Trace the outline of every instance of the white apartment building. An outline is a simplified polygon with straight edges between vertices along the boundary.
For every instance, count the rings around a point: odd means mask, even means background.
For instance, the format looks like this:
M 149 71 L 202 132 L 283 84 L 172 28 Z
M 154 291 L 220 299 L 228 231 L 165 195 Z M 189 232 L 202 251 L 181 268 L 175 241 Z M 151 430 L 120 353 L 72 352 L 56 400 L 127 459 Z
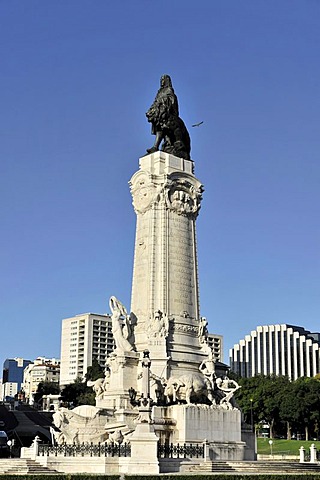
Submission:
M 18 383 L 16 382 L 9 382 L 3 383 L 3 379 L 0 379 L 0 402 L 6 401 L 6 397 L 10 397 L 14 398 L 14 397 L 18 392 Z
M 4 401 L 7 397 L 14 398 L 16 394 L 17 396 L 18 390 L 18 383 L 16 382 L 7 382 L 3 384 L 2 385 L 2 401 Z
M 114 347 L 112 328 L 111 316 L 107 315 L 86 313 L 62 320 L 61 352 L 60 387 L 72 383 L 79 377 L 84 378 L 88 367 L 91 366 L 94 358 L 98 361 L 101 366 L 105 366 L 107 355 L 113 351 Z
M 23 379 L 23 383 L 22 387 L 24 391 L 25 395 L 26 402 L 32 405 L 34 404 L 34 396 L 37 391 L 39 383 L 44 382 L 52 382 L 59 383 L 60 373 L 60 360 L 53 358 L 38 357 L 24 369 Z
M 243 377 L 250 377 L 261 374 L 267 375 L 271 374 L 288 376 L 291 380 L 295 380 L 299 377 L 305 376 L 310 377 L 314 376 L 320 372 L 320 333 L 312 333 L 306 330 L 302 327 L 285 324 L 271 325 L 259 326 L 253 331 L 233 347 L 229 352 L 231 370 Z
M 209 346 L 212 350 L 213 354 L 213 357 L 215 361 L 223 362 L 223 336 L 218 334 L 208 333 L 207 340 Z

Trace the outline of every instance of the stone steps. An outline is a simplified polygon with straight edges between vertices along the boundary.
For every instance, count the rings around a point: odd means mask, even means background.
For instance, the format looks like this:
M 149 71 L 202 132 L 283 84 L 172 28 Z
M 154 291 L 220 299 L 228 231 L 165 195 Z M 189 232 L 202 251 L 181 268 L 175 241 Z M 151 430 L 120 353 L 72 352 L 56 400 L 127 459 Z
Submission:
M 287 473 L 296 473 L 303 474 L 311 472 L 320 473 L 320 464 L 316 464 L 292 462 L 283 461 L 281 462 L 245 461 L 241 462 L 237 461 L 211 461 L 205 462 L 199 465 L 195 465 L 190 467 L 189 471 L 194 473 L 198 472 L 225 473 L 251 473 L 255 474 L 262 473 L 278 473 L 282 474 Z
M 39 464 L 35 460 L 18 458 L 20 459 L 12 459 L 0 459 L 0 474 L 13 474 L 15 475 L 32 473 L 35 474 L 53 474 L 58 473 L 56 470 L 50 469 Z

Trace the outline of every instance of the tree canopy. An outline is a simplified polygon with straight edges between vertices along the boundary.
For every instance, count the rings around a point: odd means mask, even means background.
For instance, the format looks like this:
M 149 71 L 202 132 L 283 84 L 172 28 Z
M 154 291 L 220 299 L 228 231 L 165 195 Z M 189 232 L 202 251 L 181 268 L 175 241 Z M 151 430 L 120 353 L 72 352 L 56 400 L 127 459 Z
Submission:
M 105 376 L 103 367 L 98 363 L 97 359 L 94 358 L 92 362 L 92 366 L 90 366 L 88 367 L 86 375 L 85 374 L 86 381 L 90 381 L 88 380 L 94 381 L 98 379 L 98 378 L 102 378 Z
M 270 437 L 286 435 L 290 440 L 292 433 L 304 435 L 307 440 L 311 434 L 313 438 L 318 438 L 318 431 L 320 423 L 320 380 L 317 378 L 302 377 L 292 382 L 287 377 L 283 376 L 267 375 L 269 376 L 260 375 L 248 378 L 239 378 L 238 381 L 242 388 L 236 394 L 236 400 L 244 415 L 246 423 L 250 424 L 252 420 L 256 426 L 264 423 L 269 425 L 270 431 Z
M 83 382 L 82 378 L 80 377 L 73 381 L 75 382 L 65 386 L 62 390 L 61 395 L 62 401 L 72 408 L 81 405 L 95 405 L 95 396 L 92 388 L 87 386 L 86 382 Z
M 48 395 L 52 394 L 55 395 L 60 393 L 59 382 L 45 381 L 39 383 L 37 388 L 37 392 L 35 393 L 34 398 L 35 403 L 38 403 L 44 395 Z
M 100 365 L 96 359 L 93 358 L 92 365 L 88 367 L 85 378 L 79 377 L 72 383 L 66 386 L 62 389 L 61 394 L 62 401 L 72 408 L 77 406 L 84 405 L 95 405 L 95 394 L 92 388 L 87 386 L 87 381 L 94 381 L 98 379 L 104 377 L 104 368 Z

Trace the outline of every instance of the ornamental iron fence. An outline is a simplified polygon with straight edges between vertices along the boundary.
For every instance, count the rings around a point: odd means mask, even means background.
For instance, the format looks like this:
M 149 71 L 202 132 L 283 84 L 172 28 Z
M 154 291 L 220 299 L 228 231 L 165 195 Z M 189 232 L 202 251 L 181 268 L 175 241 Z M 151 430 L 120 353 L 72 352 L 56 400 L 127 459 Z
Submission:
M 114 443 L 103 444 L 84 443 L 80 444 L 69 444 L 53 445 L 40 444 L 38 456 L 56 456 L 75 457 L 79 456 L 102 457 L 131 457 L 131 445 L 127 443 L 118 444 Z
M 204 444 L 175 444 L 171 443 L 171 444 L 167 443 L 161 444 L 159 441 L 158 446 L 158 458 L 205 458 L 205 449 Z

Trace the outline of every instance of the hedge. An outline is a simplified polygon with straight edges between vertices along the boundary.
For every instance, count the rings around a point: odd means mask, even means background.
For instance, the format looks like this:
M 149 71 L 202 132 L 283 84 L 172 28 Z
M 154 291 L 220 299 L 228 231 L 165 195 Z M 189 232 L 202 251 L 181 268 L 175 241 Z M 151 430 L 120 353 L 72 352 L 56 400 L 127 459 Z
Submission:
M 121 475 L 110 475 L 96 474 L 98 475 L 90 474 L 67 474 L 60 473 L 56 474 L 16 474 L 18 475 L 10 474 L 0 474 L 0 480 L 119 480 Z
M 167 480 L 204 480 L 208 477 L 212 477 L 212 480 L 320 480 L 320 474 L 305 474 L 301 473 L 287 474 L 239 474 L 219 473 L 217 474 L 209 472 L 203 472 L 203 474 L 171 474 L 149 475 L 124 475 L 124 480 L 160 480 L 158 479 Z
M 301 473 L 287 474 L 233 474 L 225 473 L 217 474 L 209 472 L 205 472 L 202 474 L 170 474 L 148 475 L 122 475 L 84 474 L 26 474 L 18 475 L 0 474 L 0 480 L 160 480 L 205 480 L 208 476 L 213 477 L 212 480 L 320 480 L 320 474 L 310 474 L 312 473 L 305 474 Z

